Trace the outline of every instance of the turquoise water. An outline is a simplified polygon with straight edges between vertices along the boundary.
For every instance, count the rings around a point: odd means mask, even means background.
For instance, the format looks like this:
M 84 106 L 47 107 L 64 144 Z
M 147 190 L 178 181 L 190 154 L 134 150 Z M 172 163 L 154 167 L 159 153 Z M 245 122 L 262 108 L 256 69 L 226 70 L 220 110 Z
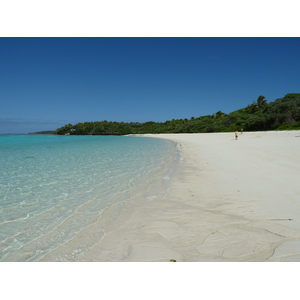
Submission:
M 117 203 L 125 203 L 131 199 L 138 193 L 145 191 L 150 184 L 158 184 L 163 178 L 167 178 L 168 166 L 176 160 L 176 148 L 173 143 L 165 140 L 141 137 L 89 136 L 16 135 L 0 135 L 0 261 L 37 261 L 52 251 L 74 239 L 78 233 L 100 218 L 103 211 Z M 86 249 L 92 247 L 93 242 L 87 241 Z M 97 239 L 101 238 L 101 227 L 98 233 Z M 86 251 L 83 244 L 79 252 Z M 146 195 L 150 198 L 156 195 Z

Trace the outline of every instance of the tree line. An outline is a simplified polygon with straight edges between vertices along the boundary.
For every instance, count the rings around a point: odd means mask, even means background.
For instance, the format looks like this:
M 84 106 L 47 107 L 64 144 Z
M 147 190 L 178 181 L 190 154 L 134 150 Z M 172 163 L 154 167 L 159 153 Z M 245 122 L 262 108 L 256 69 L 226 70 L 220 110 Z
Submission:
M 118 135 L 135 134 L 158 133 L 200 133 L 223 132 L 229 132 L 242 129 L 246 131 L 285 130 L 300 129 L 300 93 L 290 93 L 281 98 L 277 99 L 273 102 L 267 103 L 268 100 L 263 96 L 259 96 L 256 101 L 246 107 L 227 114 L 219 111 L 212 115 L 193 117 L 189 119 L 175 119 L 162 122 L 147 122 L 143 123 L 133 122 L 128 123 L 122 122 L 114 122 L 106 121 L 78 123 L 74 125 L 70 124 L 65 125 L 57 129 L 54 133 L 60 135 L 70 134 L 71 135 Z

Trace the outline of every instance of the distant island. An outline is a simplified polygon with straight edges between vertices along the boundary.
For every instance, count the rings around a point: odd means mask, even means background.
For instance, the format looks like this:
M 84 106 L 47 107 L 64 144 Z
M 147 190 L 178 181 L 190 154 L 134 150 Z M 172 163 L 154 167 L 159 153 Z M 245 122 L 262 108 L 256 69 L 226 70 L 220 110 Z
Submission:
M 37 134 L 41 134 L 48 135 L 46 134 L 52 135 L 56 134 L 56 131 L 39 131 L 37 132 L 27 133 L 33 135 Z
M 128 123 L 122 122 L 114 122 L 106 121 L 78 123 L 74 125 L 68 124 L 54 131 L 49 131 L 39 132 L 35 134 L 78 135 L 120 135 L 135 134 L 158 133 L 201 133 L 224 132 L 231 132 L 236 130 L 253 131 L 280 130 L 293 130 L 300 129 L 300 93 L 290 93 L 281 98 L 277 99 L 273 102 L 267 103 L 268 100 L 263 96 L 259 96 L 256 101 L 246 107 L 227 114 L 219 111 L 212 115 L 202 116 L 197 118 L 193 117 L 189 119 L 175 119 L 162 122 L 147 122 L 143 123 L 133 122 Z

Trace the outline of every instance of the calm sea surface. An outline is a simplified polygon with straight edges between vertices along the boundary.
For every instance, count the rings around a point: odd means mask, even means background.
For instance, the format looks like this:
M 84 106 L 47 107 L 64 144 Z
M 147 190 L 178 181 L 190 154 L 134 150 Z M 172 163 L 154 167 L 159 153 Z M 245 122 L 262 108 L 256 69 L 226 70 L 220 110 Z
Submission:
M 103 211 L 116 203 L 127 202 L 138 193 L 147 189 L 148 185 L 158 183 L 163 179 L 167 179 L 168 166 L 174 162 L 177 154 L 175 144 L 166 140 L 140 137 L 88 136 L 17 135 L 0 135 L 0 261 L 37 261 L 52 251 L 72 240 L 78 233 L 100 218 Z M 85 251 L 83 244 L 81 251 Z

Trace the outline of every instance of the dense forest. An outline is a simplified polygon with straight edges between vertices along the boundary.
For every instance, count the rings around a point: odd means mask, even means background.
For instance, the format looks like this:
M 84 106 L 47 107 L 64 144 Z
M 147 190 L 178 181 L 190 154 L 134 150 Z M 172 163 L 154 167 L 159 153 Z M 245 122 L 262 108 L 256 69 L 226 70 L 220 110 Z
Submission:
M 199 133 L 222 132 L 228 132 L 242 129 L 246 131 L 285 130 L 289 130 L 300 129 L 300 93 L 294 93 L 278 99 L 273 102 L 267 103 L 267 99 L 263 96 L 259 96 L 256 101 L 246 107 L 227 114 L 219 111 L 212 115 L 197 117 L 193 117 L 189 119 L 175 119 L 166 121 L 161 123 L 153 122 L 138 123 L 134 122 L 129 123 L 104 121 L 79 123 L 75 125 L 69 124 L 57 129 L 54 133 L 60 135 L 119 135 L 134 134 L 157 133 Z

